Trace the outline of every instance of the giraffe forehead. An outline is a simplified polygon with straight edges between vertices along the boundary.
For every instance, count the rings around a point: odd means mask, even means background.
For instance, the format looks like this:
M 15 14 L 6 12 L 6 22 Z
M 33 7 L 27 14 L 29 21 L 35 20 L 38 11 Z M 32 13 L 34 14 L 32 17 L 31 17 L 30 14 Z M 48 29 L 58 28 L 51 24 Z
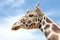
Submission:
M 40 15 L 38 13 L 32 10 L 33 11 L 30 10 L 29 12 L 28 10 L 25 16 L 28 16 L 29 18 L 29 15 L 33 15 L 34 17 L 38 17 Z

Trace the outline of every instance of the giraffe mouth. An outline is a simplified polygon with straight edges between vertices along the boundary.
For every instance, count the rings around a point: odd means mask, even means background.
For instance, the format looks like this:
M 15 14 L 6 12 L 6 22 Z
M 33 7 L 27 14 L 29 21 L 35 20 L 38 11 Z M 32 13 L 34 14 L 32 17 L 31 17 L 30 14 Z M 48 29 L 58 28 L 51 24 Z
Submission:
M 15 26 L 15 27 L 10 28 L 13 30 L 18 30 L 19 28 L 19 26 Z

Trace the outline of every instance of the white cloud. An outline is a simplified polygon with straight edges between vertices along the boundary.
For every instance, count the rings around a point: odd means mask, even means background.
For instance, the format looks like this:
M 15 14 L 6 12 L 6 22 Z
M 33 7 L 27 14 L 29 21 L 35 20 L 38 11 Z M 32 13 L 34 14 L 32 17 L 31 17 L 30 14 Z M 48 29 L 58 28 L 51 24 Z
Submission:
M 0 7 L 2 7 L 6 5 L 10 5 L 14 7 L 17 7 L 22 5 L 25 4 L 25 0 L 2 0 L 0 4 Z
M 13 5 L 11 6 L 17 7 L 15 6 L 19 6 L 25 3 L 23 2 L 26 0 L 12 0 L 14 1 L 8 0 L 10 3 L 11 4 Z
M 24 10 L 26 10 L 21 8 L 22 6 L 23 5 L 24 5 L 26 0 L 3 0 L 1 1 L 0 2 L 0 16 L 1 14 L 0 18 L 2 15 L 2 17 L 6 17 L 10 16 L 14 15 L 13 16 L 24 13 Z M 23 12 L 22 13 L 22 11 L 23 11 Z
M 42 34 L 43 33 L 37 34 L 39 33 L 35 34 L 31 34 L 34 32 L 30 32 L 34 30 L 29 31 L 25 30 L 21 30 L 23 29 L 16 31 L 12 31 L 8 29 L 5 29 L 5 28 L 1 31 L 0 29 L 0 40 L 41 40 L 45 40 L 45 39 Z M 41 36 L 44 38 L 44 39 L 41 38 Z M 37 29 L 37 31 L 38 31 L 38 30 Z M 39 32 L 40 32 L 40 31 L 39 30 Z M 41 34 L 41 35 L 40 36 L 40 34 Z M 37 35 L 37 36 L 36 37 L 36 35 Z
M 48 16 L 50 16 L 55 17 L 53 16 L 58 17 L 56 16 L 60 17 L 60 10 L 51 10 L 46 12 Z

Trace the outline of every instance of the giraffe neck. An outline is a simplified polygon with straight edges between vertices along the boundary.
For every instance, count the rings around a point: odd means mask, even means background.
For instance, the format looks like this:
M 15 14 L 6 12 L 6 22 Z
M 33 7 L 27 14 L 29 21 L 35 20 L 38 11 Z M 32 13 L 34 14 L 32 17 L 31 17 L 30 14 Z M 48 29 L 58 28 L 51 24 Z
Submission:
M 42 31 L 45 35 L 47 39 L 48 40 L 60 40 L 58 38 L 58 34 L 60 34 L 60 30 L 54 22 L 47 17 L 45 16 L 44 15 L 42 21 L 42 25 L 41 29 Z

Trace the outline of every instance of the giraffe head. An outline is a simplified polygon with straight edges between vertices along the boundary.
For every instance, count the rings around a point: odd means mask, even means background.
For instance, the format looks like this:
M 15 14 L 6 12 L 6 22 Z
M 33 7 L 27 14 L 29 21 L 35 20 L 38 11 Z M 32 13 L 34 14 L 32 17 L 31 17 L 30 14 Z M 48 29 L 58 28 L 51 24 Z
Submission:
M 34 9 L 35 10 L 30 10 L 26 12 L 26 14 L 21 18 L 22 19 L 18 21 L 13 25 L 12 30 L 16 30 L 20 28 L 28 29 L 39 28 L 41 27 L 41 23 L 43 15 L 44 15 L 39 8 L 37 4 Z

